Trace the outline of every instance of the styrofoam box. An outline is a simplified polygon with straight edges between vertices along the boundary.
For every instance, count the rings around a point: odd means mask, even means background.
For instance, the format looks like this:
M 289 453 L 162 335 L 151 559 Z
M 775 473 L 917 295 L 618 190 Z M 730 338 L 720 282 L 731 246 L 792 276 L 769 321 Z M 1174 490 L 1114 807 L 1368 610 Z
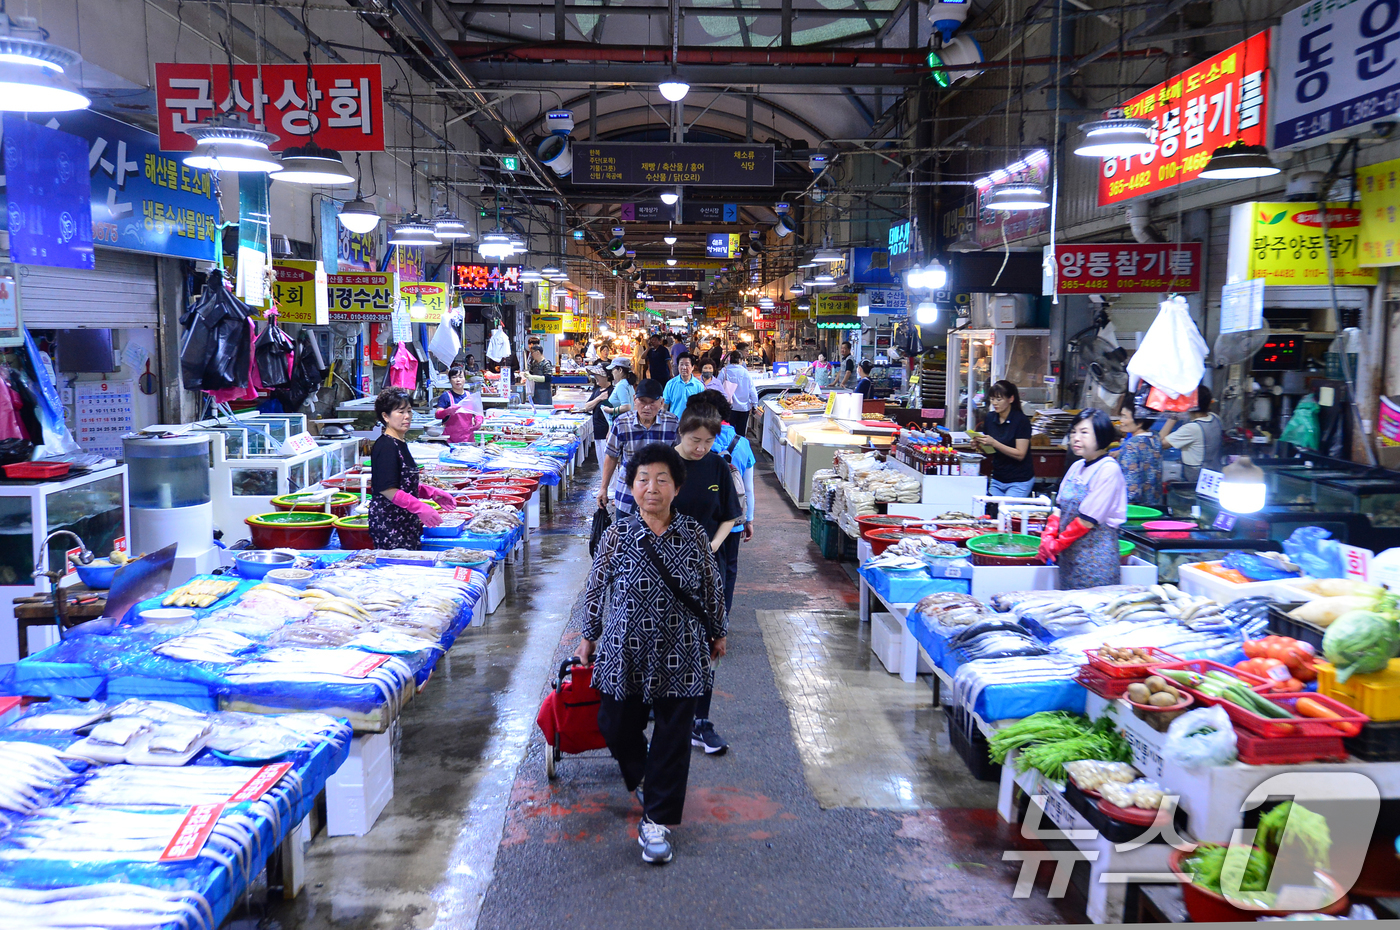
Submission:
M 1196 563 L 1186 563 L 1178 567 L 1178 586 L 1184 593 L 1206 596 L 1225 604 L 1242 597 L 1285 595 L 1287 586 L 1302 579 L 1296 578 L 1235 584 L 1199 568 Z M 1214 562 L 1205 564 L 1220 564 Z
M 1058 588 L 1058 567 L 1054 565 L 1037 566 L 973 566 L 972 571 L 972 596 L 985 602 L 998 592 L 1022 590 L 1054 590 Z M 1135 555 L 1120 569 L 1120 585 L 1150 585 L 1158 582 L 1158 571 L 1155 563 L 1150 563 Z
M 872 649 L 888 672 L 898 675 L 902 663 L 904 638 L 900 620 L 893 614 L 886 612 L 873 613 L 871 620 L 871 639 Z M 932 668 L 921 653 L 918 663 L 918 674 L 932 674 Z
M 487 614 L 493 614 L 502 603 L 506 594 L 505 587 L 505 571 L 501 560 L 494 560 L 489 568 L 488 583 L 486 594 L 484 598 L 486 605 Z
M 389 732 L 353 737 L 349 758 L 326 782 L 327 831 L 330 836 L 363 836 L 369 831 L 393 795 L 392 739 Z

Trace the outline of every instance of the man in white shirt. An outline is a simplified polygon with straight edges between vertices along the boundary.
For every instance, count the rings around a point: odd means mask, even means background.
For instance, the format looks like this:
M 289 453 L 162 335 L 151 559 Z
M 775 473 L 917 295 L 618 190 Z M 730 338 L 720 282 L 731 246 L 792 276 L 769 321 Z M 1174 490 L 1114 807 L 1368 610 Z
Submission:
M 719 387 L 729 399 L 732 407 L 731 423 L 739 436 L 745 436 L 750 411 L 759 401 L 757 392 L 747 368 L 741 363 L 742 355 L 737 351 L 731 351 L 728 356 L 728 363 L 716 378 Z

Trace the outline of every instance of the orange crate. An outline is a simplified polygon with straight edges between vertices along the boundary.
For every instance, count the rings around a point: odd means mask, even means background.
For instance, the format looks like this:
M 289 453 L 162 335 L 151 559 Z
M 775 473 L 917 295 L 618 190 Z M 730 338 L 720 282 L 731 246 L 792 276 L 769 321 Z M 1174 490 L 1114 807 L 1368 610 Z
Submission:
M 1352 675 L 1344 684 L 1337 683 L 1335 667 L 1330 663 L 1321 660 L 1316 663 L 1318 693 L 1331 698 L 1365 715 L 1375 721 L 1400 721 L 1400 658 L 1390 660 L 1387 668 L 1378 672 Z

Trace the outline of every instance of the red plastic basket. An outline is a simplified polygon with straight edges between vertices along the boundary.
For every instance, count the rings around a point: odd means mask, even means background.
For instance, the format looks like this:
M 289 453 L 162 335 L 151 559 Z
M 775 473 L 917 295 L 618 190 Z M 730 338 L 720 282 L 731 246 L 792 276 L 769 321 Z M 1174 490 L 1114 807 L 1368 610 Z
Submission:
M 55 463 L 21 462 L 2 466 L 7 477 L 22 480 L 41 480 L 61 477 L 67 474 L 71 467 L 71 463 L 65 462 Z
M 1274 689 L 1275 683 L 1261 677 L 1240 671 L 1231 667 L 1208 660 L 1186 660 L 1152 666 L 1151 673 L 1160 674 L 1162 670 L 1184 670 L 1203 675 L 1212 670 L 1223 672 L 1237 678 L 1257 692 L 1266 693 Z M 1173 680 L 1175 686 L 1185 688 L 1193 694 L 1201 706 L 1213 706 L 1222 702 L 1218 699 L 1209 696 L 1183 685 L 1179 685 Z
M 1259 736 L 1236 729 L 1237 752 L 1240 762 L 1252 765 L 1290 765 L 1318 761 L 1344 761 L 1348 756 L 1341 735 L 1322 737 L 1292 737 L 1284 738 Z
M 1144 679 L 1149 676 L 1154 668 L 1169 663 L 1180 663 L 1182 659 L 1155 647 L 1146 647 L 1145 650 L 1151 657 L 1147 662 L 1128 664 L 1115 664 L 1099 658 L 1096 650 L 1085 650 L 1090 665 L 1101 674 L 1110 678 L 1133 678 Z
M 1357 733 L 1370 719 L 1337 700 L 1316 694 L 1264 694 L 1265 698 L 1295 714 L 1295 719 L 1278 719 L 1265 717 L 1228 702 L 1221 702 L 1238 734 L 1241 729 L 1264 737 L 1327 737 L 1352 735 L 1338 728 L 1337 724 L 1350 725 Z M 1339 718 L 1331 720 L 1296 716 L 1296 702 L 1301 699 L 1310 699 L 1333 711 Z
M 1131 683 L 1145 681 L 1146 676 L 1134 678 L 1112 678 L 1099 674 L 1096 669 L 1087 665 L 1081 667 L 1075 681 L 1090 691 L 1102 697 L 1110 700 L 1125 697 L 1128 688 Z

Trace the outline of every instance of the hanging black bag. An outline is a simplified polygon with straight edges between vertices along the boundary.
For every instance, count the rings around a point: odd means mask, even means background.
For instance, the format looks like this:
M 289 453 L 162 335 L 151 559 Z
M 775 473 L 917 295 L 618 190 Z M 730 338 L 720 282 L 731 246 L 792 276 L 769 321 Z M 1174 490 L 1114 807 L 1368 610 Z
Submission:
M 601 542 L 602 537 L 613 521 L 605 507 L 599 507 L 593 516 L 592 521 L 589 548 L 590 557 L 594 557 Z
M 280 326 L 274 316 L 257 339 L 254 349 L 254 358 L 258 373 L 263 385 L 268 388 L 276 388 L 286 385 L 291 379 L 291 363 L 297 344 Z
M 210 272 L 199 299 L 184 318 L 190 322 L 181 346 L 181 367 L 182 381 L 186 389 L 208 391 L 246 385 L 250 366 L 251 344 L 248 321 L 253 311 L 224 287 L 221 272 Z

